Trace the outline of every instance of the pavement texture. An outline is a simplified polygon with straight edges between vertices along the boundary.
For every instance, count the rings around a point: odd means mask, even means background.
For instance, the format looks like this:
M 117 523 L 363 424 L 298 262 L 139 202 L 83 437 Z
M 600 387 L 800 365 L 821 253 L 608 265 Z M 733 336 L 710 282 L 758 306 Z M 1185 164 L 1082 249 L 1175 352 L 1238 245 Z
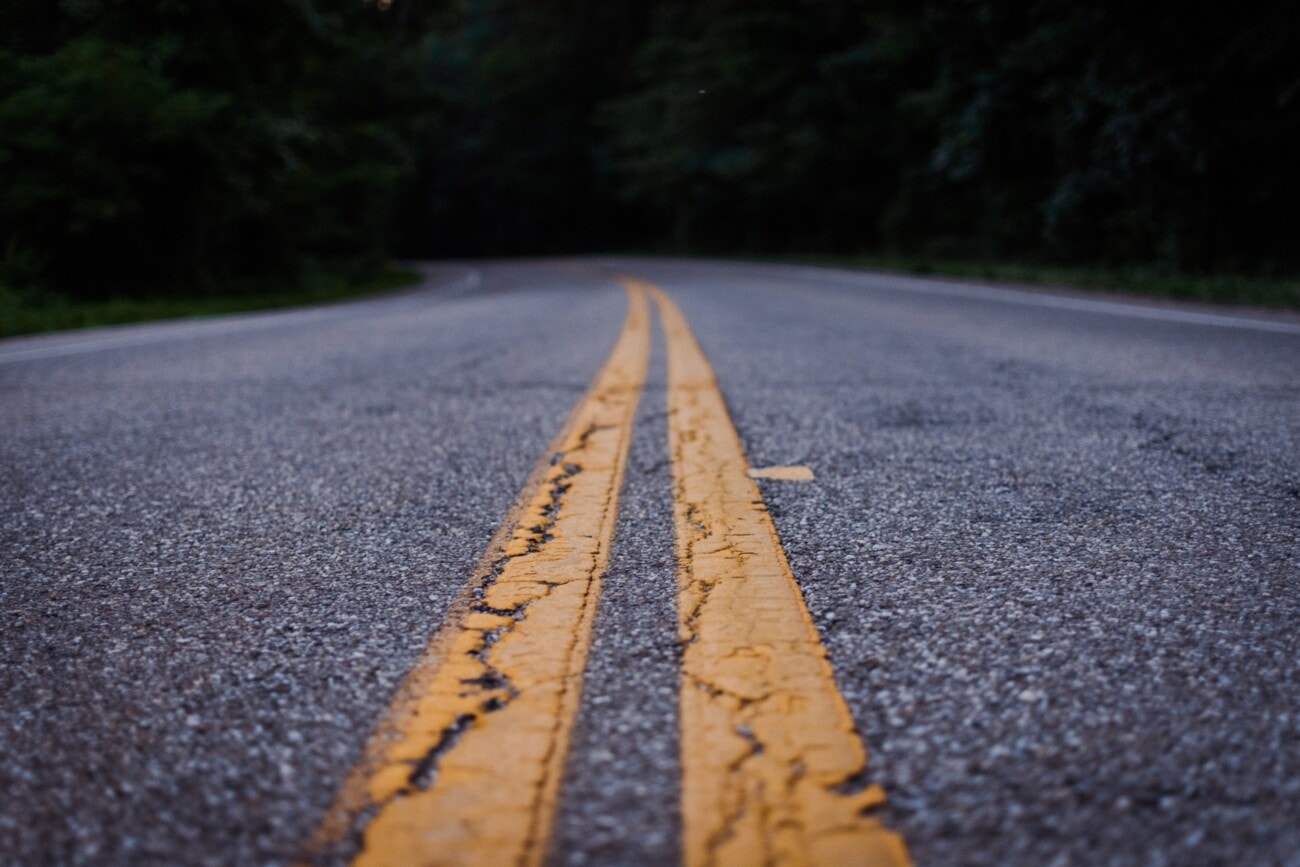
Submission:
M 882 818 L 905 837 L 917 864 L 1300 864 L 1300 457 L 1300 326 L 1278 316 L 1241 326 L 1215 312 L 1026 294 L 968 284 L 799 268 L 658 260 L 581 260 L 430 266 L 418 291 L 315 310 L 0 341 L 0 787 L 0 861 L 17 864 L 291 863 L 550 441 L 612 346 L 626 308 L 618 272 L 654 279 L 680 304 L 714 366 L 752 465 L 809 465 L 813 482 L 759 481 L 870 755 L 869 777 L 890 795 Z M 675 589 L 662 341 L 657 341 L 632 447 L 610 571 L 605 580 L 550 860 L 558 864 L 670 864 L 680 856 Z
M 662 334 L 657 333 L 626 471 L 610 571 L 604 581 L 583 687 L 583 711 L 574 732 L 551 859 L 556 864 L 671 864 L 680 862 L 680 770 L 677 710 L 681 656 L 677 640 L 677 580 L 673 533 L 673 496 L 668 447 L 665 356 Z
M 0 668 L 0 861 L 11 864 L 285 864 L 298 854 L 387 704 L 476 564 L 497 525 L 617 336 L 626 309 L 622 289 L 549 268 L 504 270 L 472 293 L 456 288 L 469 269 L 445 269 L 424 293 L 336 308 L 328 318 L 1 366 L 0 549 L 2 553 Z

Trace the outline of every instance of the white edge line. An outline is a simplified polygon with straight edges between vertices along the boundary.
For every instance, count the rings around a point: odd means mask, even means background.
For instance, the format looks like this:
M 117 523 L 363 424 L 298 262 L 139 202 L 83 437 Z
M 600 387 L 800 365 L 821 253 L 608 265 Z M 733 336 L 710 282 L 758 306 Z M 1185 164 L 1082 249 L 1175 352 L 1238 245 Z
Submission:
M 226 333 L 256 331 L 268 328 L 308 323 L 339 317 L 343 308 L 332 307 L 300 310 L 291 309 L 240 314 L 229 314 L 197 320 L 179 320 L 138 323 L 125 326 L 126 332 L 48 346 L 37 346 L 6 351 L 0 347 L 0 364 L 55 358 L 131 346 L 140 346 L 174 341 L 196 336 L 213 336 Z M 473 289 L 481 284 L 482 275 L 478 269 L 470 269 L 470 273 L 445 287 Z M 33 335 L 28 339 L 57 338 L 69 333 L 63 332 L 57 335 Z
M 1036 293 L 1032 291 L 962 283 L 951 283 L 884 272 L 846 272 L 841 270 L 806 267 L 787 271 L 804 278 L 827 279 L 873 289 L 906 292 L 916 292 L 960 298 L 969 298 L 1015 304 L 1121 316 L 1151 320 L 1236 329 L 1300 335 L 1300 324 L 1179 310 L 1148 307 L 1116 301 L 1106 301 Z

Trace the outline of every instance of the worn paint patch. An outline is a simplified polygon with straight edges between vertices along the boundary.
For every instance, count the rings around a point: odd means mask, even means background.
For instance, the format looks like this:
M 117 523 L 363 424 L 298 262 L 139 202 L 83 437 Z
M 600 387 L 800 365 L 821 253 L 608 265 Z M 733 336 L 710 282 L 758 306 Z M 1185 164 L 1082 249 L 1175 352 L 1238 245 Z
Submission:
M 787 481 L 812 481 L 815 477 L 810 467 L 801 465 L 793 466 L 776 466 L 761 468 L 751 468 L 747 474 L 752 478 L 758 478 Z
M 318 835 L 313 852 L 327 851 L 350 833 L 361 835 L 355 865 L 539 864 L 546 852 L 603 573 L 606 569 L 636 408 L 645 377 L 650 343 L 650 312 L 644 291 L 631 288 L 627 321 L 615 348 L 525 490 L 512 515 L 482 561 L 481 572 L 401 692 Z
M 784 555 L 777 533 L 754 481 L 712 369 L 676 305 L 663 292 L 641 281 L 625 280 L 629 286 L 649 289 L 658 304 L 668 344 L 670 443 L 675 491 L 676 542 L 679 567 L 679 639 L 684 649 L 680 712 L 683 779 L 684 860 L 689 867 L 709 865 L 908 865 L 904 841 L 868 812 L 885 800 L 880 787 L 863 785 L 867 757 L 845 702 L 836 687 L 827 656 Z

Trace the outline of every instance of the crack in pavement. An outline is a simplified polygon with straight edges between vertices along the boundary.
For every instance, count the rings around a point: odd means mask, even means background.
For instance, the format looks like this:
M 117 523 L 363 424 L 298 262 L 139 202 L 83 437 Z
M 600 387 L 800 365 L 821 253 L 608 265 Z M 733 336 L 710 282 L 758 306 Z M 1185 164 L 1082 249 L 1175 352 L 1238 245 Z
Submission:
M 689 866 L 742 864 L 906 865 L 909 861 L 903 841 L 869 812 L 883 803 L 883 792 L 877 786 L 845 786 L 866 774 L 866 754 L 846 704 L 836 688 L 830 664 L 755 482 L 711 367 L 674 302 L 655 287 L 648 287 L 658 304 L 668 346 L 670 452 L 674 482 L 679 584 L 679 638 L 683 646 L 681 710 L 685 863 Z
M 649 310 L 644 292 L 629 290 L 629 315 L 612 353 L 577 406 L 481 562 L 486 564 L 431 645 L 425 660 L 412 674 L 308 849 L 308 859 L 350 834 L 361 841 L 355 864 L 539 863 L 546 851 L 603 573 L 607 564 L 634 419 L 649 355 Z

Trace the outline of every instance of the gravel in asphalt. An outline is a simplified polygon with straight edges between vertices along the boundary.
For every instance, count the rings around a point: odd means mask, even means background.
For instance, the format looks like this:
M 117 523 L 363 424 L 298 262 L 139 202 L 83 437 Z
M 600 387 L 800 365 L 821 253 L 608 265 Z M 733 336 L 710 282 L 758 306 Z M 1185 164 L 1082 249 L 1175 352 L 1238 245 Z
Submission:
M 759 481 L 870 751 L 871 777 L 890 793 L 887 821 L 904 835 L 918 864 L 1294 864 L 1300 862 L 1300 672 L 1300 588 L 1300 340 L 1288 335 L 1188 326 L 911 294 L 904 279 L 858 277 L 833 287 L 752 270 L 667 265 L 642 269 L 673 291 L 714 363 L 752 464 L 809 464 L 816 482 Z
M 473 569 L 492 533 L 618 334 L 625 311 L 623 290 L 546 267 L 499 270 L 480 292 L 440 295 L 437 283 L 455 284 L 466 269 L 447 269 L 424 294 L 355 305 L 344 315 L 299 325 L 162 341 L 0 366 L 0 400 L 6 422 L 0 444 L 1 659 L 0 674 L 0 860 L 12 864 L 176 864 L 286 863 L 296 856 L 392 695 Z
M 680 651 L 677 641 L 677 578 L 673 539 L 673 498 L 666 423 L 666 374 L 662 334 L 657 329 L 651 365 L 643 393 L 624 483 L 610 569 L 604 581 L 583 687 L 582 709 L 571 744 L 560 812 L 552 845 L 552 862 L 565 865 L 670 864 L 680 862 L 680 764 L 678 756 L 678 703 Z
M 1129 317 L 1087 300 L 1057 304 L 950 282 L 785 267 L 656 260 L 583 260 L 434 266 L 420 291 L 321 310 L 0 342 L 0 786 L 0 861 L 17 864 L 286 864 L 296 856 L 540 456 L 613 344 L 626 307 L 612 274 L 630 272 L 658 281 L 679 302 L 715 368 L 752 465 L 810 465 L 814 481 L 758 481 L 870 754 L 869 777 L 890 795 L 883 815 L 923 864 L 1300 864 L 1300 637 L 1300 331 L 1280 316 L 1265 331 L 1216 323 L 1176 305 Z M 551 860 L 566 864 L 669 863 L 679 851 L 674 571 L 661 340 L 644 394 L 571 752 Z

